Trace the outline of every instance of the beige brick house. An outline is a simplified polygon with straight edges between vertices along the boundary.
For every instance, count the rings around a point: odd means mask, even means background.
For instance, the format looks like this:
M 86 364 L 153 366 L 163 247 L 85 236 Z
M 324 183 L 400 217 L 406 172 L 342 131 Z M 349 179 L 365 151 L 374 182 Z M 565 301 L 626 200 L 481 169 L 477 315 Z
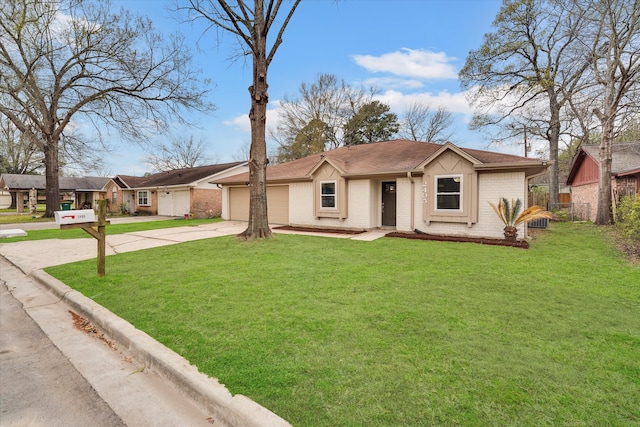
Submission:
M 165 171 L 141 177 L 122 175 L 118 175 L 107 182 L 103 187 L 109 206 L 109 211 L 145 215 L 157 215 L 181 217 L 188 215 L 195 218 L 215 217 L 221 215 L 221 189 L 209 181 L 248 171 L 247 162 L 243 161 Z
M 461 148 L 449 142 L 443 145 L 404 140 L 388 141 L 340 148 L 267 168 L 267 192 L 269 223 L 309 227 L 365 230 L 386 227 L 400 231 L 419 230 L 430 234 L 498 238 L 502 238 L 504 227 L 487 202 L 497 203 L 500 197 L 519 198 L 526 204 L 529 179 L 546 171 L 548 165 L 542 160 L 486 151 Z M 244 220 L 248 218 L 249 202 L 248 173 L 213 181 L 222 186 L 222 218 L 232 220 Z M 521 225 L 518 235 L 525 236 L 527 231 Z

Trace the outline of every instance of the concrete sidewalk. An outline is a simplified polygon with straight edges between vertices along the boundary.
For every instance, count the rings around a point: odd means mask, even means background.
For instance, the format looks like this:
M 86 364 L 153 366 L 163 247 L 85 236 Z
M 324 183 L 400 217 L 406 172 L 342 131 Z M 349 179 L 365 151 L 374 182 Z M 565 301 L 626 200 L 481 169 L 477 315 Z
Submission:
M 181 426 L 202 425 L 231 426 L 291 426 L 286 421 L 242 395 L 233 396 L 217 380 L 201 374 L 185 359 L 88 298 L 42 271 L 46 267 L 95 258 L 97 253 L 97 243 L 93 238 L 79 239 L 57 239 L 0 244 L 0 278 L 28 313 L 125 424 L 139 426 Z M 107 236 L 107 255 L 139 250 L 202 239 L 239 234 L 246 229 L 246 222 L 226 221 L 200 225 L 161 229 Z M 328 233 L 303 233 L 275 229 L 274 233 L 299 234 L 359 240 L 374 240 L 387 234 L 382 229 L 356 235 Z M 101 342 L 76 329 L 69 311 L 78 314 L 90 322 L 98 331 L 103 332 L 113 346 Z

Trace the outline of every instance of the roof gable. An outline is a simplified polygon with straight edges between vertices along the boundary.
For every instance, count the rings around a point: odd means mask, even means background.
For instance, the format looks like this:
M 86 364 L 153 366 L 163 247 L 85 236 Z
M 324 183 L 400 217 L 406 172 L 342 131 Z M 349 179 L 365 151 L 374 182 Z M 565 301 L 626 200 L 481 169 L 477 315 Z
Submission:
M 612 143 L 612 160 L 611 171 L 612 175 L 621 176 L 636 173 L 640 170 L 640 142 L 632 142 L 628 143 Z M 600 163 L 599 144 L 590 144 L 588 145 L 581 145 L 573 160 L 572 165 L 567 180 L 568 185 L 572 184 L 584 162 L 587 156 L 593 160 L 596 164 Z
M 477 159 L 463 150 L 456 146 L 450 142 L 446 142 L 446 143 L 442 145 L 440 149 L 435 152 L 419 165 L 418 168 L 421 169 L 439 157 L 444 153 L 448 151 L 451 151 L 468 161 L 472 164 L 476 165 L 482 163 Z
M 341 166 L 336 163 L 339 163 L 335 160 L 333 160 L 326 158 L 327 157 L 321 155 L 321 160 L 309 171 L 308 175 L 311 176 L 315 174 L 315 172 L 319 170 L 323 165 L 327 164 L 334 168 L 336 170 L 342 175 L 346 174 L 345 173 L 345 172 Z

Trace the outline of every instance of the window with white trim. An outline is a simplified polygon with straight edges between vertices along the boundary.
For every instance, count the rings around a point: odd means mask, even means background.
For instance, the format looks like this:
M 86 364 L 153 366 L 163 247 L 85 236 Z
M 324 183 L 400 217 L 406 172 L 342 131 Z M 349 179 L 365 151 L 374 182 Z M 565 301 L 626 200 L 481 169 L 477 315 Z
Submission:
M 435 176 L 436 184 L 436 210 L 441 211 L 462 211 L 462 175 L 452 175 L 448 176 Z
M 111 203 L 115 206 L 117 203 L 117 191 L 116 187 L 112 187 Z
M 321 200 L 320 207 L 324 209 L 337 209 L 336 190 L 337 181 L 325 181 L 320 183 L 321 189 L 321 195 L 320 193 Z
M 139 207 L 140 206 L 150 206 L 149 194 L 148 190 L 141 190 L 137 192 L 137 197 Z

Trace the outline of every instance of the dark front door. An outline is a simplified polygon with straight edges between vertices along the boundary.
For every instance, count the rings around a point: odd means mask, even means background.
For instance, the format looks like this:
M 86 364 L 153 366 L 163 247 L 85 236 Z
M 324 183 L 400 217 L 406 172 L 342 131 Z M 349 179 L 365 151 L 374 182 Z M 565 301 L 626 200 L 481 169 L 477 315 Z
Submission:
M 382 226 L 396 226 L 396 182 L 382 182 Z

